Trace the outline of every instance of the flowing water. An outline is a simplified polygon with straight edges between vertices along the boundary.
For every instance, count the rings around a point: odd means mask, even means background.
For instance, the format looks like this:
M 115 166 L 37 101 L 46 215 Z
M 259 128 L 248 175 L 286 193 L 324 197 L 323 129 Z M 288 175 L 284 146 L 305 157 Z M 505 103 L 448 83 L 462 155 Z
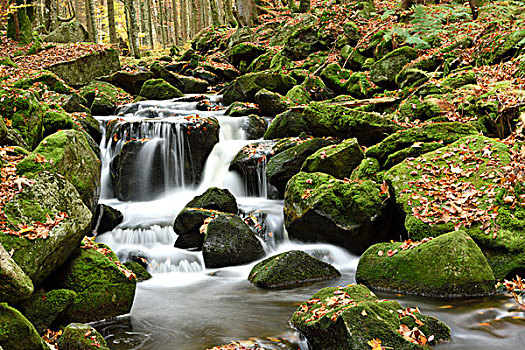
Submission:
M 112 206 L 123 212 L 124 220 L 115 230 L 98 235 L 97 241 L 107 244 L 125 261 L 132 256 L 147 256 L 153 278 L 138 284 L 134 304 L 130 314 L 113 320 L 94 324 L 106 338 L 112 349 L 199 350 L 237 340 L 251 340 L 268 349 L 307 349 L 307 346 L 288 324 L 288 320 L 298 305 L 306 300 L 320 288 L 355 283 L 354 275 L 359 258 L 338 247 L 326 244 L 305 244 L 289 241 L 283 228 L 282 201 L 265 199 L 268 189 L 263 166 L 256 179 L 246 179 L 228 170 L 229 163 L 241 148 L 252 141 L 245 140 L 242 128 L 247 119 L 226 117 L 222 111 L 206 112 L 196 111 L 196 102 L 169 102 L 149 101 L 138 104 L 119 117 L 118 135 L 104 135 L 101 145 L 103 170 L 101 202 Z M 334 265 L 343 274 L 339 279 L 288 290 L 267 291 L 252 285 L 246 280 L 253 264 L 219 269 L 206 269 L 200 252 L 185 251 L 174 247 L 176 235 L 171 226 L 177 214 L 189 200 L 213 186 L 228 188 L 236 197 L 242 212 L 249 213 L 256 210 L 266 216 L 266 232 L 265 249 L 269 255 L 298 248 Z M 384 298 L 397 300 L 405 306 L 419 306 L 422 312 L 436 316 L 451 327 L 453 339 L 450 343 L 437 345 L 436 349 L 489 349 L 522 348 L 525 343 L 525 314 L 512 299 L 502 296 L 470 300 L 440 301 L 403 295 L 381 294 Z M 184 116 L 195 115 L 218 118 L 220 125 L 220 140 L 207 159 L 200 184 L 185 182 L 184 166 L 187 143 L 179 125 Z M 135 191 L 149 199 L 153 190 L 149 178 L 154 167 L 162 167 L 162 191 L 151 200 L 120 201 L 114 197 L 111 180 L 110 163 L 126 142 L 133 139 L 149 139 L 148 143 L 140 151 L 134 173 L 141 180 Z M 98 117 L 105 133 L 113 117 Z M 248 180 L 258 182 L 256 190 L 246 188 Z M 154 154 L 159 148 L 162 154 L 153 165 Z

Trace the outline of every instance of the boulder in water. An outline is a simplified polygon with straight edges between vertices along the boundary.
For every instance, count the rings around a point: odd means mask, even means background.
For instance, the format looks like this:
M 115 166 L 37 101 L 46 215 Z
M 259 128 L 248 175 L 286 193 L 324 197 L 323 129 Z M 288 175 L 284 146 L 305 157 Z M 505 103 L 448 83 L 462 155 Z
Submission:
M 34 290 L 32 281 L 16 263 L 0 243 L 0 302 L 6 302 L 13 305 L 30 297 Z
M 331 265 L 311 256 L 305 252 L 296 250 L 290 251 L 273 256 L 266 259 L 254 266 L 248 277 L 249 281 L 259 287 L 264 288 L 286 288 L 295 287 L 307 283 L 337 278 L 341 273 Z
M 309 129 L 302 115 L 302 112 L 292 110 L 288 110 L 276 116 L 271 122 L 263 138 L 267 140 L 283 138 L 288 137 L 296 137 L 304 133 L 308 133 Z
M 265 254 L 262 244 L 246 223 L 242 219 L 235 215 L 219 215 L 208 222 L 203 231 L 205 235 L 202 252 L 206 268 L 217 268 L 247 264 L 263 257 Z
M 245 132 L 245 138 L 249 140 L 256 140 L 262 138 L 265 133 L 267 129 L 268 124 L 266 120 L 258 115 L 253 114 L 248 116 L 242 128 Z
M 0 303 L 0 348 L 3 348 L 7 350 L 49 350 L 48 346 L 42 340 L 32 324 L 17 310 L 4 303 Z
M 148 272 L 146 268 L 137 262 L 133 261 L 129 261 L 125 263 L 124 262 L 125 267 L 129 270 L 131 270 L 135 275 L 138 283 L 152 278 L 152 275 Z
M 402 242 L 376 244 L 367 249 L 360 259 L 356 274 L 356 281 L 374 290 L 384 290 L 443 298 L 458 297 L 476 297 L 494 294 L 495 277 L 483 253 L 473 240 L 462 231 L 455 231 L 435 238 L 416 242 L 409 240 Z
M 117 106 L 122 100 L 131 99 L 131 96 L 124 91 L 124 90 L 104 81 L 94 81 L 81 88 L 79 92 L 81 96 L 85 98 L 90 109 L 93 115 L 105 116 L 106 115 L 113 115 Z
M 147 99 L 158 100 L 163 100 L 177 98 L 183 96 L 182 92 L 178 89 L 167 82 L 163 79 L 151 79 L 144 82 L 144 83 L 140 91 L 139 95 Z
M 237 203 L 235 198 L 228 189 L 222 189 L 215 187 L 211 187 L 202 194 L 197 196 L 185 205 L 186 207 L 207 209 L 211 210 L 215 210 L 224 212 L 236 214 L 238 211 Z
M 252 103 L 244 102 L 233 102 L 228 108 L 225 113 L 227 115 L 234 117 L 239 117 L 246 116 L 259 113 L 259 109 L 258 106 Z
M 201 250 L 204 242 L 204 235 L 201 231 L 201 228 L 204 224 L 205 220 L 220 215 L 224 215 L 221 212 L 199 208 L 194 208 L 186 207 L 179 213 L 174 222 L 173 229 L 178 236 L 174 246 L 182 249 Z
M 86 324 L 76 323 L 70 323 L 65 329 L 57 344 L 60 350 L 91 350 L 95 348 L 102 350 L 110 350 L 103 336 L 94 328 Z
M 95 216 L 96 220 L 95 225 L 96 232 L 101 234 L 106 232 L 111 231 L 115 228 L 122 222 L 123 218 L 123 214 L 118 210 L 112 207 L 105 204 L 99 204 L 96 211 Z

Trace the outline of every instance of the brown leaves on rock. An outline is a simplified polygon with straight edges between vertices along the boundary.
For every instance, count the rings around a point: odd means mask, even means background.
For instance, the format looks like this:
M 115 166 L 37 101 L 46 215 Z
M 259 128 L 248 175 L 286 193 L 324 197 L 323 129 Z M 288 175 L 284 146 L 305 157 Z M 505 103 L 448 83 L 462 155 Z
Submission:
M 129 280 L 136 279 L 136 275 L 133 271 L 126 268 L 126 266 L 117 260 L 113 260 L 112 256 L 113 252 L 108 248 L 95 242 L 94 237 L 84 237 L 81 243 L 81 249 L 93 249 L 107 257 L 111 261 L 112 261 L 117 267 Z

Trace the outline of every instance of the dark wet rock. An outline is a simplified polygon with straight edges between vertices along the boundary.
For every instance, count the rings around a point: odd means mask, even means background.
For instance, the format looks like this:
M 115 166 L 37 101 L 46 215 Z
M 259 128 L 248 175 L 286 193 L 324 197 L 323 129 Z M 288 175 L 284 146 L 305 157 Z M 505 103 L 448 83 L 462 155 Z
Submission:
M 96 221 L 95 220 L 95 224 L 96 234 L 100 234 L 111 231 L 115 228 L 122 222 L 123 218 L 123 214 L 118 210 L 108 205 L 104 204 L 98 204 L 97 209 L 94 216 Z
M 206 268 L 217 268 L 247 264 L 263 257 L 265 254 L 262 244 L 252 231 L 242 219 L 235 215 L 219 215 L 211 220 L 204 229 L 205 236 L 202 250 Z
M 340 275 L 339 271 L 329 264 L 319 260 L 302 251 L 290 251 L 273 256 L 266 259 L 254 266 L 248 277 L 249 281 L 259 287 L 264 288 L 291 288 L 299 286 L 303 284 L 332 279 L 339 277 Z
M 92 327 L 86 324 L 76 323 L 70 323 L 65 329 L 57 344 L 60 350 L 91 350 L 95 348 L 102 350 L 110 350 L 110 349 L 102 335 Z M 95 345 L 92 344 L 99 344 Z
M 192 76 L 195 78 L 206 81 L 208 84 L 212 86 L 218 84 L 221 80 L 221 79 L 218 75 L 203 68 L 199 67 L 192 72 Z
M 211 187 L 202 194 L 197 196 L 185 205 L 187 207 L 198 208 L 214 210 L 231 213 L 237 213 L 238 209 L 236 200 L 229 190 L 225 189 L 221 189 L 216 187 Z
M 277 139 L 287 137 L 295 137 L 300 135 L 303 133 L 308 133 L 309 129 L 307 124 L 303 117 L 302 112 L 293 110 L 289 110 L 276 116 L 271 122 L 263 138 L 268 140 L 273 139 Z
M 310 242 L 322 242 L 334 244 L 341 246 L 356 254 L 360 254 L 373 243 L 389 240 L 392 220 L 392 209 L 386 193 L 381 194 L 380 186 L 372 181 L 356 181 L 340 180 L 324 173 L 305 173 L 301 172 L 293 177 L 288 183 L 285 194 L 284 210 L 285 218 L 285 226 L 290 238 Z
M 272 117 L 285 111 L 293 105 L 292 101 L 278 93 L 273 92 L 265 89 L 262 89 L 255 94 L 255 100 L 259 107 L 263 115 Z
M 4 303 L 0 303 L 0 323 L 1 327 L 0 332 L 0 347 L 6 350 L 47 350 L 48 346 L 42 340 L 32 324 L 17 310 Z
M 384 290 L 442 298 L 459 297 L 477 297 L 495 294 L 495 280 L 494 275 L 483 253 L 473 240 L 463 231 L 454 231 L 423 242 L 411 242 L 380 243 L 372 246 L 361 256 L 356 273 L 356 281 L 374 290 Z M 396 252 L 390 256 L 388 252 Z
M 263 118 L 257 115 L 253 114 L 248 116 L 246 121 L 243 126 L 243 130 L 245 131 L 245 135 L 246 139 L 250 140 L 254 140 L 262 138 L 265 133 L 267 129 L 268 125 L 267 121 Z
M 185 76 L 181 75 L 176 75 L 178 79 L 182 82 L 183 86 L 183 90 L 185 94 L 194 93 L 199 94 L 207 92 L 210 85 L 208 81 L 194 77 Z
M 396 83 L 396 77 L 401 71 L 405 65 L 417 58 L 417 50 L 407 46 L 405 46 L 391 52 L 372 65 L 370 69 L 370 79 L 377 85 L 386 89 L 395 89 L 398 87 Z
M 87 103 L 93 115 L 99 115 L 103 116 L 108 115 L 113 115 L 118 104 L 120 104 L 120 99 L 124 98 L 127 94 L 123 89 L 118 88 L 109 83 L 101 81 L 94 81 L 81 88 L 79 92 L 81 96 L 87 100 Z
M 254 44 L 244 42 L 246 43 L 241 43 L 236 45 L 230 49 L 230 55 L 232 64 L 238 69 L 242 64 L 246 67 L 255 59 L 266 52 L 265 49 Z
M 204 234 L 201 233 L 200 229 L 204 223 L 205 220 L 215 216 L 222 215 L 222 213 L 216 211 L 199 208 L 191 208 L 185 207 L 179 214 L 175 220 L 173 225 L 175 233 L 178 235 L 175 245 L 176 248 L 196 250 L 201 250 L 204 242 Z
M 148 80 L 153 78 L 154 74 L 150 71 L 140 71 L 136 72 L 118 71 L 111 75 L 100 79 L 121 88 L 130 94 L 135 96 L 139 94 L 143 84 Z
M 227 109 L 225 113 L 225 114 L 230 116 L 235 117 L 247 116 L 252 114 L 256 114 L 260 111 L 259 110 L 258 106 L 252 103 L 242 102 L 233 102 Z

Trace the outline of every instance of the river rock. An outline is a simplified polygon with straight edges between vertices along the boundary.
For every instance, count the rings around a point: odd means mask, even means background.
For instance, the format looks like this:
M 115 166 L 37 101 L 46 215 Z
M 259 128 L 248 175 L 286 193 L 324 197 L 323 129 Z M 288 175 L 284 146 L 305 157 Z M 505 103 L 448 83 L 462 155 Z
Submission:
M 202 194 L 197 196 L 185 205 L 186 207 L 207 209 L 211 210 L 215 210 L 224 212 L 236 214 L 238 211 L 237 203 L 235 198 L 228 189 L 222 189 L 215 187 L 211 187 Z
M 293 177 L 288 183 L 285 193 L 284 206 L 285 226 L 290 238 L 308 242 L 324 242 L 341 246 L 353 253 L 360 254 L 373 243 L 390 240 L 390 226 L 392 218 L 391 206 L 387 193 L 381 193 L 380 186 L 371 181 L 356 181 L 340 180 L 323 173 L 305 173 L 301 172 Z
M 245 138 L 248 140 L 256 140 L 262 138 L 265 133 L 267 129 L 268 123 L 264 118 L 254 114 L 248 116 L 245 122 L 242 127 L 245 133 Z
M 19 223 L 31 224 L 37 221 L 46 222 L 46 214 L 53 218 L 63 212 L 69 216 L 52 229 L 47 239 L 37 239 L 33 241 L 26 238 L 5 234 L 0 234 L 0 242 L 7 251 L 14 251 L 12 258 L 32 280 L 34 284 L 38 284 L 51 274 L 56 268 L 64 263 L 79 244 L 83 236 L 89 232 L 92 214 L 82 201 L 76 189 L 66 180 L 55 174 L 43 172 L 36 175 L 34 179 L 35 183 L 26 188 L 5 205 L 4 212 L 8 223 L 15 227 Z
M 168 70 L 168 69 L 157 62 L 150 65 L 150 69 L 153 74 L 153 78 L 158 79 L 162 79 L 174 87 L 182 91 L 184 90 L 184 85 L 182 81 L 174 74 Z
M 289 110 L 276 116 L 271 122 L 263 138 L 267 140 L 283 138 L 288 137 L 294 137 L 310 131 L 302 115 L 302 112 L 291 110 Z
M 301 171 L 306 172 L 322 172 L 333 176 L 339 179 L 343 179 L 351 176 L 352 171 L 358 166 L 364 157 L 364 154 L 356 139 L 348 139 L 337 145 L 331 145 L 320 149 L 306 159 L 301 167 Z
M 5 303 L 0 303 L 0 347 L 1 347 L 7 350 L 48 350 L 48 347 L 42 340 L 32 324 L 17 310 L 9 306 Z
M 255 100 L 257 104 L 258 104 L 263 115 L 272 117 L 285 111 L 294 104 L 286 97 L 281 95 L 282 94 L 275 93 L 265 89 L 262 89 L 255 94 Z
M 102 350 L 110 350 L 110 349 L 102 335 L 92 327 L 86 324 L 76 323 L 70 323 L 65 329 L 57 344 L 60 350 L 92 350 L 95 348 Z
M 249 281 L 259 287 L 264 288 L 286 288 L 295 287 L 307 283 L 337 278 L 341 273 L 331 265 L 311 256 L 305 252 L 296 250 L 290 251 L 273 256 L 264 260 L 253 267 L 248 277 Z
M 122 89 L 118 88 L 111 84 L 103 81 L 93 81 L 79 90 L 80 95 L 86 99 L 89 107 L 93 115 L 105 116 L 106 115 L 114 115 L 116 107 L 119 103 L 119 99 L 132 98 Z
M 326 66 L 321 72 L 321 77 L 326 85 L 331 89 L 338 94 L 347 94 L 346 83 L 349 78 L 352 72 L 341 68 L 341 66 L 337 63 L 331 63 Z
M 74 302 L 76 295 L 74 291 L 66 289 L 56 289 L 48 291 L 39 290 L 32 295 L 31 299 L 21 304 L 20 309 L 27 319 L 32 323 L 39 334 L 42 335 L 57 321 L 66 309 Z
M 372 246 L 361 256 L 356 273 L 356 281 L 374 290 L 384 290 L 442 298 L 461 297 L 477 297 L 495 294 L 495 279 L 492 271 L 483 253 L 473 240 L 462 231 L 454 231 L 430 240 L 411 242 L 380 243 Z
M 175 245 L 176 248 L 193 250 L 201 250 L 204 242 L 204 235 L 201 231 L 201 228 L 204 224 L 205 220 L 219 215 L 223 215 L 224 213 L 212 210 L 208 210 L 200 208 L 196 208 L 186 207 L 179 213 L 174 222 L 173 227 L 175 232 L 178 236 Z
M 236 101 L 243 102 L 254 102 L 256 93 L 261 90 L 264 89 L 284 95 L 297 83 L 295 79 L 281 73 L 270 71 L 262 71 L 262 72 L 246 74 L 234 80 L 231 84 L 225 91 L 223 97 L 223 101 L 226 106 Z
M 397 88 L 396 77 L 407 64 L 418 57 L 417 50 L 408 46 L 404 46 L 391 52 L 372 65 L 370 69 L 370 79 L 377 85 L 386 89 L 392 90 Z
M 9 303 L 14 305 L 25 299 L 29 298 L 33 292 L 34 289 L 32 281 L 16 263 L 0 243 L 0 301 Z
M 312 135 L 317 137 L 326 136 L 333 136 L 345 139 L 356 137 L 360 145 L 368 146 L 373 145 L 381 141 L 389 135 L 404 128 L 385 118 L 378 115 L 378 114 L 353 110 L 345 107 L 318 102 L 313 102 L 308 105 L 302 116 Z
M 278 154 L 273 156 L 268 162 L 266 169 L 266 174 L 270 183 L 276 187 L 281 194 L 283 194 L 287 183 L 292 177 L 299 172 L 305 160 L 319 149 L 335 143 L 335 140 L 329 140 L 321 138 L 316 138 L 307 140 Z
M 68 309 L 60 321 L 64 323 L 75 322 L 91 322 L 130 313 L 135 293 L 136 279 L 119 261 L 116 255 L 106 246 L 100 243 L 96 243 L 86 239 L 83 243 L 82 248 L 78 248 L 69 260 L 53 276 L 52 284 L 58 288 L 68 289 L 77 293 L 74 302 Z
M 125 263 L 124 262 L 125 267 L 133 272 L 136 276 L 137 282 L 141 282 L 152 278 L 152 275 L 148 272 L 146 268 L 137 262 L 133 261 L 129 261 Z
M 202 250 L 204 262 L 207 268 L 217 268 L 247 264 L 263 257 L 265 252 L 261 243 L 246 223 L 242 219 L 235 215 L 219 215 L 209 222 L 204 230 L 205 237 Z
M 105 204 L 98 204 L 95 214 L 96 221 L 95 224 L 96 233 L 100 233 L 100 234 L 111 231 L 119 225 L 123 220 L 123 216 L 122 212 L 112 207 Z
M 48 109 L 44 112 L 43 121 L 43 136 L 46 137 L 51 135 L 61 130 L 73 129 L 81 131 L 81 128 L 75 122 L 75 121 L 71 115 L 60 108 L 61 109 Z
M 114 85 L 121 88 L 131 95 L 135 96 L 139 94 L 143 84 L 148 80 L 153 78 L 154 74 L 150 71 L 126 72 L 128 71 L 119 71 L 107 76 L 100 79 L 104 81 Z
M 61 22 L 59 27 L 43 38 L 43 42 L 68 43 L 73 43 L 84 42 L 88 41 L 88 33 L 81 23 L 75 20 L 68 22 Z
M 139 95 L 147 99 L 156 100 L 163 100 L 176 98 L 184 96 L 181 91 L 167 82 L 163 79 L 151 79 L 144 82 L 144 83 L 140 91 Z
M 18 174 L 31 178 L 35 177 L 39 173 L 45 171 L 51 171 L 61 175 L 75 187 L 86 205 L 94 213 L 99 198 L 101 166 L 100 161 L 97 156 L 90 147 L 85 136 L 82 132 L 74 130 L 62 130 L 45 138 L 34 151 L 18 164 L 17 169 Z
M 52 65 L 47 68 L 50 71 L 54 73 L 65 81 L 65 83 L 73 87 L 78 86 L 85 85 L 98 78 L 112 74 L 120 69 L 119 55 L 118 50 L 110 49 L 106 49 L 94 52 L 76 59 L 58 63 Z
M 390 167 L 401 162 L 406 158 L 411 157 L 416 157 L 422 154 L 435 150 L 435 149 L 428 150 L 428 145 L 435 144 L 440 148 L 453 142 L 465 136 L 477 134 L 476 128 L 472 125 L 458 122 L 446 122 L 444 123 L 434 123 L 418 127 L 414 127 L 400 131 L 389 136 L 378 144 L 367 149 L 365 156 L 375 158 L 385 167 Z
M 24 141 L 33 149 L 37 146 L 42 139 L 43 129 L 43 114 L 44 110 L 38 100 L 32 92 L 18 89 L 9 89 L 5 90 L 0 90 L 0 99 L 3 103 L 0 103 L 0 114 L 12 122 L 12 128 L 17 130 Z
M 194 77 L 184 76 L 185 75 L 173 74 L 183 83 L 183 89 L 184 93 L 189 94 L 189 93 L 193 94 L 193 93 L 197 94 L 206 93 L 210 84 L 205 80 Z
M 498 179 L 512 177 L 501 172 L 518 172 L 516 158 L 519 154 L 504 143 L 479 135 L 465 137 L 447 146 L 413 159 L 406 159 L 386 172 L 384 176 L 394 193 L 397 207 L 404 217 L 404 225 L 410 238 L 420 240 L 430 236 L 434 237 L 461 228 L 475 241 L 484 253 L 497 279 L 511 278 L 525 267 L 525 249 L 522 244 L 525 210 L 518 202 L 517 195 L 522 193 L 524 187 L 518 181 L 513 187 L 515 192 L 507 192 Z M 429 203 L 441 202 L 439 212 L 434 212 Z M 444 193 L 453 193 L 452 197 L 445 198 Z M 449 185 L 458 187 L 448 191 Z
M 227 109 L 225 113 L 227 115 L 234 117 L 239 117 L 246 116 L 259 113 L 259 109 L 258 106 L 252 103 L 242 102 L 233 102 Z
M 318 33 L 318 25 L 313 24 L 311 25 L 303 25 L 293 32 L 286 40 L 283 52 L 284 54 L 293 60 L 300 60 L 305 58 L 312 53 L 322 50 L 325 47 L 319 42 Z
M 417 311 L 410 312 L 410 315 L 400 317 L 399 313 L 405 309 L 396 301 L 380 300 L 366 287 L 359 285 L 349 285 L 345 287 L 330 287 L 322 289 L 316 293 L 296 310 L 290 321 L 292 326 L 304 336 L 312 348 L 319 349 L 355 349 L 366 350 L 370 349 L 370 340 L 378 339 L 384 347 L 398 350 L 419 349 L 428 349 L 429 345 L 423 346 L 410 342 L 403 337 L 398 331 L 402 324 L 410 330 L 417 326 L 427 339 L 433 336 L 432 345 L 437 341 L 443 341 L 450 340 L 450 331 L 449 327 L 434 317 L 425 315 Z M 416 320 L 424 325 L 416 324 Z

